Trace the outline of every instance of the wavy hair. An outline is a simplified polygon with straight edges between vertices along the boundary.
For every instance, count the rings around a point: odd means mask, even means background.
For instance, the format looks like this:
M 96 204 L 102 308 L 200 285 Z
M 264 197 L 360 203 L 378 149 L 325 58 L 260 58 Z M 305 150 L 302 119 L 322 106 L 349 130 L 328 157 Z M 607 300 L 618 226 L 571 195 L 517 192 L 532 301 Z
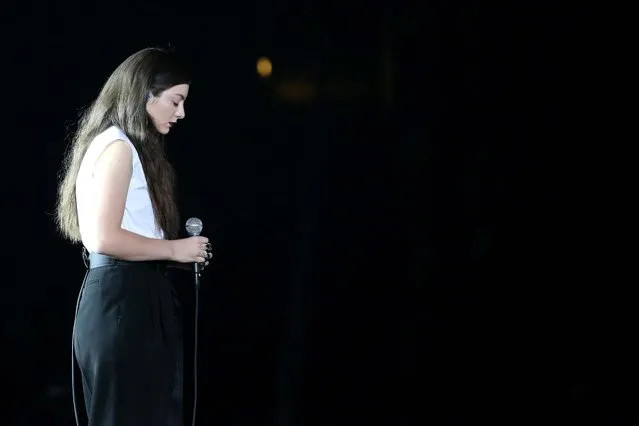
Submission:
M 86 152 L 93 139 L 108 128 L 115 125 L 127 135 L 138 152 L 146 178 L 157 224 L 169 239 L 177 238 L 179 226 L 179 214 L 175 198 L 175 173 L 166 156 L 163 136 L 155 128 L 145 108 L 150 93 L 157 97 L 165 90 L 179 84 L 190 84 L 190 77 L 184 68 L 177 61 L 173 52 L 157 48 L 148 48 L 137 52 L 130 56 L 111 74 L 95 100 L 80 116 L 77 128 L 64 158 L 60 179 L 56 209 L 56 223 L 63 236 L 75 243 L 81 241 L 76 200 L 76 182 L 81 163 Z

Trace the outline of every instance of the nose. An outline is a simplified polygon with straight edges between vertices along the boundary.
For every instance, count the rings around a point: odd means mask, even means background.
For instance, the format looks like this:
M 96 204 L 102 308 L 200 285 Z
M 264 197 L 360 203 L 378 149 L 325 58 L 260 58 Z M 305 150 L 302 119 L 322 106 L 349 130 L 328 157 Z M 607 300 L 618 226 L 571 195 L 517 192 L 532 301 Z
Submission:
M 177 110 L 175 114 L 177 119 L 183 119 L 185 116 L 185 110 L 183 105 L 180 105 Z

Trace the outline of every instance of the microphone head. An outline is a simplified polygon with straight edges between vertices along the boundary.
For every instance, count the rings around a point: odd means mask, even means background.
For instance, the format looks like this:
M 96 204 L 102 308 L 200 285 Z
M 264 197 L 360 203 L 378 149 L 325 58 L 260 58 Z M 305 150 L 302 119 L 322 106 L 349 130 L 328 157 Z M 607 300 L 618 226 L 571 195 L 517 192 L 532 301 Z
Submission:
M 186 229 L 187 233 L 191 236 L 199 236 L 203 228 L 203 226 L 202 221 L 198 218 L 192 217 L 187 220 L 186 225 Z

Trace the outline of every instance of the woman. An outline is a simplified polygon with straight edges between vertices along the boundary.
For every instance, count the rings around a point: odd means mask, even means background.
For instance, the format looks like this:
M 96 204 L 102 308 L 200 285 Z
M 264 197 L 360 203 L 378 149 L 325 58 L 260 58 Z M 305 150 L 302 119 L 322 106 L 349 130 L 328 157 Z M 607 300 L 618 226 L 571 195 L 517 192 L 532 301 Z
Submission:
M 73 242 L 81 242 L 88 253 L 89 268 L 82 285 L 73 332 L 73 347 L 79 368 L 89 426 L 164 426 L 174 423 L 169 419 L 178 350 L 172 293 L 164 271 L 168 263 L 204 263 L 210 256 L 208 239 L 200 236 L 178 239 L 179 219 L 174 197 L 174 174 L 163 150 L 163 137 L 185 116 L 184 103 L 188 96 L 190 79 L 171 53 L 158 49 L 144 49 L 127 58 L 110 76 L 95 101 L 83 114 L 64 165 L 57 206 L 57 221 L 62 234 Z

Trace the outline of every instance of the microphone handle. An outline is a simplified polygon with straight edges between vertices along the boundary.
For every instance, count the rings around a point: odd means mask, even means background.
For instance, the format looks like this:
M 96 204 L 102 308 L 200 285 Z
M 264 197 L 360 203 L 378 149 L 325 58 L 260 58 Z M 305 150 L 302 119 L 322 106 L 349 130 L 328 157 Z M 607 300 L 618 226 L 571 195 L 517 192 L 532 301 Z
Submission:
M 201 269 L 201 265 L 198 263 L 194 263 L 195 283 L 196 287 L 196 291 L 199 290 L 200 283 Z

